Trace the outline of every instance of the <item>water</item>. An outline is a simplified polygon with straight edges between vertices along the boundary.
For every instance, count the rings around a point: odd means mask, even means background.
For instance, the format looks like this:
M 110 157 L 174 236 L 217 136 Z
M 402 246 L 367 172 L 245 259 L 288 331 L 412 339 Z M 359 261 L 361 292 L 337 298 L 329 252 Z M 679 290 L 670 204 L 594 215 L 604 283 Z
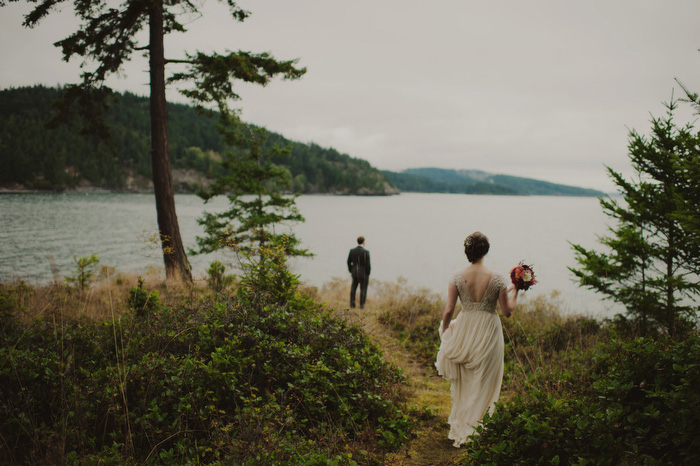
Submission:
M 539 282 L 527 295 L 549 294 L 556 290 L 560 292 L 565 311 L 607 316 L 620 310 L 596 294 L 578 287 L 566 267 L 577 265 L 569 241 L 590 248 L 597 247 L 596 237 L 606 232 L 606 218 L 595 198 L 483 196 L 408 193 L 390 197 L 302 196 L 296 202 L 307 222 L 292 226 L 305 247 L 315 254 L 314 258 L 293 260 L 292 267 L 308 285 L 320 286 L 337 276 L 349 279 L 346 262 L 349 249 L 355 246 L 357 236 L 364 235 L 373 260 L 369 297 L 371 301 L 372 280 L 394 281 L 403 276 L 409 286 L 445 294 L 449 276 L 467 264 L 462 245 L 467 234 L 479 229 L 489 237 L 492 246 L 484 264 L 505 274 L 521 260 L 533 265 Z M 101 264 L 115 267 L 118 271 L 142 273 L 149 268 L 163 269 L 159 246 L 151 239 L 157 230 L 154 197 L 149 194 L 8 194 L 0 195 L 0 281 L 22 278 L 36 284 L 52 280 L 52 260 L 61 275 L 70 275 L 75 268 L 73 256 L 97 255 Z M 195 195 L 176 195 L 176 206 L 185 248 L 196 247 L 195 237 L 204 233 L 196 220 L 204 210 L 215 211 L 225 207 L 227 200 L 219 199 L 206 205 Z M 232 256 L 218 255 L 190 256 L 195 276 L 202 277 L 210 262 L 216 258 L 233 261 Z

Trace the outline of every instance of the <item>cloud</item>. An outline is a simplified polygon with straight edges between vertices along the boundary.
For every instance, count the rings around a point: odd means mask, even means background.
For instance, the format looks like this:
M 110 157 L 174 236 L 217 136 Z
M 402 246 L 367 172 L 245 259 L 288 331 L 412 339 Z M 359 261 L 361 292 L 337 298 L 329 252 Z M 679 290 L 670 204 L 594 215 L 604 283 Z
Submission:
M 474 169 L 513 174 L 607 190 L 613 188 L 602 165 L 626 170 L 628 129 L 648 131 L 650 114 L 661 115 L 664 111 L 661 102 L 669 99 L 677 77 L 694 89 L 700 89 L 700 30 L 697 26 L 700 3 L 688 0 L 664 2 L 634 0 L 570 2 L 551 0 L 488 2 L 468 0 L 439 0 L 431 3 L 407 0 L 332 2 L 326 0 L 247 2 L 240 3 L 254 14 L 244 23 L 235 23 L 226 13 L 226 5 L 206 2 L 203 16 L 186 18 L 189 32 L 168 38 L 166 53 L 180 59 L 186 50 L 234 50 L 269 51 L 279 59 L 299 58 L 299 65 L 308 67 L 308 74 L 300 81 L 272 83 L 263 89 L 245 85 L 237 86 L 243 118 L 303 142 L 311 141 L 369 161 L 378 168 L 395 170 L 425 166 Z M 76 24 L 68 9 L 31 31 L 19 27 L 26 5 L 9 4 L 0 18 L 0 58 L 4 65 L 0 87 L 42 84 L 73 82 L 79 76 L 78 62 L 65 64 L 52 44 L 72 31 Z M 109 80 L 114 88 L 147 94 L 146 61 L 138 55 L 125 67 L 124 78 Z M 694 119 L 690 109 L 682 110 L 682 119 Z M 173 89 L 169 98 L 181 99 Z

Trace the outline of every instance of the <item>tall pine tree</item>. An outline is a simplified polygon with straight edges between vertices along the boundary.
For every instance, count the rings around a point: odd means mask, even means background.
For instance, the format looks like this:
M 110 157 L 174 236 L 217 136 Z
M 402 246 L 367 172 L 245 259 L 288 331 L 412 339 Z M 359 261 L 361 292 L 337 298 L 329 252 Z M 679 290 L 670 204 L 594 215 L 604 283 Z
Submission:
M 92 70 L 83 72 L 81 83 L 68 86 L 61 106 L 62 112 L 54 121 L 59 121 L 74 108 L 78 109 L 86 121 L 85 130 L 105 136 L 109 133 L 102 117 L 113 99 L 113 91 L 104 84 L 107 76 L 119 72 L 135 51 L 145 51 L 149 58 L 151 134 L 151 159 L 158 223 L 166 272 L 168 279 L 192 281 L 191 272 L 180 234 L 175 207 L 168 136 L 168 120 L 166 98 L 166 64 L 179 63 L 185 65 L 188 70 L 170 78 L 171 82 L 190 81 L 193 87 L 181 91 L 203 108 L 214 101 L 223 111 L 223 118 L 233 118 L 236 114 L 230 110 L 230 101 L 239 99 L 233 91 L 233 80 L 240 80 L 264 85 L 274 76 L 281 75 L 289 79 L 300 78 L 306 70 L 295 68 L 295 61 L 277 61 L 267 53 L 257 54 L 244 51 L 206 54 L 201 52 L 186 54 L 186 58 L 170 59 L 165 57 L 164 38 L 168 33 L 186 31 L 185 25 L 177 18 L 188 18 L 202 13 L 203 2 L 192 2 L 185 0 L 125 0 L 120 4 L 106 0 L 72 0 L 75 16 L 81 20 L 80 29 L 54 45 L 61 48 L 65 61 L 77 55 L 85 59 L 81 67 Z M 23 25 L 32 27 L 69 0 L 26 0 L 36 6 L 25 16 Z M 250 14 L 238 6 L 234 0 L 227 0 L 232 19 L 243 22 Z M 149 29 L 149 44 L 137 44 L 137 34 L 145 28 Z M 2 6 L 21 0 L 0 0 Z

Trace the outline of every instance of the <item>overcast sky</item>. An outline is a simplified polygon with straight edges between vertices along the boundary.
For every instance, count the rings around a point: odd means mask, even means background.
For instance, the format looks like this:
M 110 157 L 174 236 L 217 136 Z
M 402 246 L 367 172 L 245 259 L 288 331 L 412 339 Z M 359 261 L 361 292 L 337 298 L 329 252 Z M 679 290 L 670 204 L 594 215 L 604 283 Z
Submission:
M 276 81 L 264 88 L 238 86 L 243 119 L 301 142 L 314 142 L 369 161 L 374 167 L 396 171 L 416 167 L 476 169 L 610 191 L 614 190 L 603 165 L 625 172 L 630 168 L 627 156 L 628 129 L 648 133 L 650 116 L 661 116 L 674 88 L 678 97 L 682 94 L 674 78 L 700 92 L 700 3 L 696 0 L 529 0 L 489 1 L 481 0 L 344 0 L 250 0 L 239 3 L 253 14 L 244 24 L 232 21 L 224 5 L 209 1 L 203 8 L 203 16 L 187 18 L 188 33 L 171 35 L 165 46 L 168 58 L 184 58 L 184 51 L 241 50 L 272 53 L 277 59 L 297 59 L 309 71 L 300 81 Z M 54 42 L 67 36 L 77 25 L 68 6 L 33 29 L 21 28 L 22 15 L 29 11 L 25 3 L 0 7 L 0 88 L 77 82 L 80 61 L 63 62 Z M 109 81 L 111 87 L 147 96 L 147 62 L 138 55 L 125 67 L 123 76 Z M 678 114 L 680 122 L 694 118 L 689 108 Z M 170 89 L 168 99 L 182 101 L 175 89 Z

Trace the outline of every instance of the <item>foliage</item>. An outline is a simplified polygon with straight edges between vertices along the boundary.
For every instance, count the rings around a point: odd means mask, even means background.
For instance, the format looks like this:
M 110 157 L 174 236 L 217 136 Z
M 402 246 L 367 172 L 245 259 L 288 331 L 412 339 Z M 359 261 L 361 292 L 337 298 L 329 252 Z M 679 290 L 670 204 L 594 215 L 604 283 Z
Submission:
M 387 327 L 394 335 L 417 358 L 426 364 L 433 364 L 439 345 L 438 327 L 444 303 L 437 294 L 430 293 L 425 289 L 414 289 L 406 287 L 401 280 L 397 283 L 377 282 L 373 284 L 376 305 L 381 309 L 378 319 L 380 323 Z
M 413 420 L 402 408 L 402 373 L 383 359 L 381 352 L 358 327 L 328 312 L 300 292 L 284 267 L 285 256 L 279 248 L 279 261 L 267 261 L 268 268 L 248 277 L 236 297 L 195 300 L 180 299 L 175 305 L 156 308 L 138 318 L 133 312 L 104 322 L 80 318 L 39 318 L 26 323 L 19 321 L 0 337 L 0 434 L 8 448 L 0 448 L 0 461 L 4 464 L 295 464 L 326 465 L 379 464 L 384 453 L 398 448 L 412 433 Z M 284 293 L 268 294 L 258 286 L 288 284 Z M 140 280 L 136 295 L 144 298 L 143 284 Z
M 74 256 L 74 261 L 77 267 L 74 272 L 74 276 L 69 277 L 65 277 L 66 283 L 73 285 L 81 291 L 85 291 L 89 286 L 94 277 L 94 268 L 99 262 L 98 257 L 94 254 L 89 257 L 80 257 Z
M 52 110 L 51 102 L 62 96 L 64 89 L 36 86 L 0 90 L 0 166 L 0 186 L 19 184 L 31 189 L 71 189 L 86 183 L 113 190 L 147 190 L 152 176 L 152 166 L 149 158 L 150 144 L 148 99 L 128 92 L 116 94 L 121 104 L 110 107 L 104 120 L 110 128 L 112 155 L 103 141 L 80 134 L 75 122 L 46 132 L 44 126 Z M 382 173 L 367 162 L 312 143 L 294 142 L 267 130 L 263 150 L 270 154 L 274 146 L 292 148 L 288 157 L 272 157 L 269 161 L 288 170 L 292 184 L 285 189 L 299 193 L 386 194 L 393 191 Z M 172 166 L 174 170 L 174 189 L 178 192 L 195 192 L 205 184 L 223 173 L 223 154 L 230 151 L 243 153 L 248 150 L 246 141 L 239 147 L 230 147 L 218 132 L 214 121 L 200 114 L 190 105 L 170 103 L 168 107 L 168 136 Z M 187 181 L 176 176 L 184 172 L 197 175 L 201 181 Z
M 658 327 L 673 332 L 685 331 L 687 321 L 693 317 L 699 308 L 690 304 L 700 293 L 700 283 L 694 275 L 692 253 L 695 247 L 678 218 L 688 214 L 687 190 L 682 189 L 689 181 L 683 168 L 697 159 L 699 136 L 690 125 L 680 127 L 673 121 L 676 102 L 666 104 L 668 111 L 666 117 L 652 119 L 652 132 L 649 139 L 634 131 L 630 133 L 629 152 L 632 166 L 637 174 L 636 179 L 627 180 L 619 173 L 607 168 L 625 203 L 612 198 L 601 198 L 600 202 L 606 214 L 617 221 L 617 226 L 609 228 L 612 235 L 600 238 L 599 242 L 611 251 L 605 254 L 573 245 L 580 268 L 569 268 L 581 282 L 581 286 L 593 289 L 626 306 L 627 313 L 635 319 L 646 332 Z M 698 204 L 694 204 L 692 215 L 698 216 Z
M 213 261 L 207 271 L 207 284 L 214 292 L 219 293 L 223 291 L 228 287 L 232 285 L 235 277 L 230 275 L 226 275 L 226 268 L 224 264 L 219 261 Z
M 686 238 L 687 247 L 681 253 L 686 261 L 693 266 L 695 275 L 700 275 L 700 191 L 697 184 L 700 174 L 700 149 L 696 146 L 694 152 L 689 153 L 684 159 L 679 160 L 679 182 L 677 189 L 681 194 L 678 199 L 679 204 L 675 213 L 680 226 Z M 696 92 L 692 92 L 685 86 L 679 82 L 686 95 L 684 101 L 690 103 L 694 109 L 696 114 L 700 115 L 700 95 Z
M 137 286 L 130 289 L 127 303 L 128 308 L 134 313 L 136 317 L 142 318 L 150 315 L 162 308 L 158 291 L 149 291 L 144 288 L 144 282 L 143 278 L 139 276 L 137 279 Z
M 410 192 L 439 192 L 452 193 L 475 194 L 494 194 L 511 195 L 520 194 L 517 190 L 506 185 L 496 185 L 480 181 L 472 180 L 452 180 L 448 181 L 425 174 L 408 170 L 400 173 L 388 171 L 383 172 L 391 182 L 395 184 L 401 191 Z
M 525 396 L 500 406 L 492 416 L 486 418 L 478 436 L 474 436 L 469 456 L 462 464 L 598 464 L 607 465 L 630 464 L 696 464 L 700 459 L 700 442 L 694 432 L 700 420 L 700 348 L 700 341 L 696 336 L 685 341 L 655 340 L 650 338 L 614 339 L 588 355 L 587 383 L 572 384 L 566 394 L 535 390 Z
M 201 252 L 212 252 L 223 248 L 227 248 L 250 257 L 256 254 L 263 262 L 265 247 L 269 244 L 280 244 L 283 239 L 286 247 L 286 254 L 292 256 L 309 255 L 307 251 L 298 248 L 298 241 L 293 233 L 279 234 L 275 232 L 275 226 L 281 227 L 292 222 L 305 221 L 296 207 L 296 202 L 294 196 L 285 196 L 279 192 L 290 181 L 286 170 L 272 163 L 262 147 L 266 138 L 265 130 L 258 128 L 248 128 L 248 135 L 240 135 L 236 126 L 223 129 L 230 133 L 231 140 L 239 141 L 244 140 L 249 144 L 248 150 L 242 154 L 229 153 L 224 163 L 225 174 L 218 177 L 210 189 L 199 193 L 206 202 L 218 195 L 226 195 L 230 203 L 228 210 L 218 213 L 205 212 L 204 217 L 198 220 L 199 224 L 204 226 L 206 236 L 196 238 Z M 289 154 L 289 148 L 282 149 L 274 146 L 270 154 L 279 157 Z
M 499 404 L 492 415 L 487 415 L 456 464 L 479 465 L 599 464 L 604 465 L 633 464 L 696 464 L 700 459 L 697 436 L 692 435 L 700 421 L 700 339 L 695 332 L 686 339 L 639 337 L 623 318 L 601 322 L 585 316 L 561 316 L 558 296 L 523 299 L 511 318 L 502 320 L 506 348 L 503 388 Z M 385 310 L 379 317 L 404 340 L 408 349 L 429 363 L 434 360 L 439 338 L 436 332 L 441 314 L 438 301 L 425 301 L 427 297 L 419 292 L 395 289 L 377 298 Z M 395 305 L 390 304 L 393 296 L 397 297 Z
M 472 465 L 537 464 L 696 464 L 700 459 L 697 439 L 692 433 L 700 421 L 700 363 L 700 339 L 696 334 L 685 339 L 639 337 L 622 319 L 601 322 L 585 316 L 562 317 L 557 296 L 521 300 L 511 319 L 502 319 L 506 347 L 504 377 L 501 401 L 492 415 L 487 415 L 457 464 Z M 420 293 L 408 293 L 404 290 L 395 290 L 380 300 L 391 309 L 382 313 L 380 318 L 404 340 L 408 348 L 428 362 L 434 359 L 439 340 L 437 329 L 441 313 L 437 302 L 425 303 Z M 393 307 L 389 304 L 390 297 L 395 295 L 401 304 Z
M 543 366 L 552 365 L 555 370 L 567 370 L 566 363 L 561 359 L 573 356 L 577 347 L 589 345 L 598 338 L 601 328 L 600 323 L 593 318 L 576 315 L 562 316 L 559 310 L 561 306 L 556 292 L 549 296 L 540 296 L 530 299 L 521 297 L 516 310 L 510 319 L 502 318 L 505 346 L 505 373 L 506 389 L 518 392 L 525 392 L 530 381 L 523 379 L 532 371 L 541 371 Z M 401 283 L 380 283 L 376 285 L 376 305 L 381 309 L 378 320 L 390 330 L 416 358 L 429 365 L 434 362 L 440 343 L 438 329 L 441 321 L 444 304 L 440 297 L 425 290 L 407 288 Z
M 254 260 L 249 257 L 243 267 L 243 274 L 238 291 L 239 295 L 255 308 L 260 310 L 267 304 L 287 305 L 292 304 L 303 307 L 308 307 L 312 305 L 312 300 L 299 293 L 298 289 L 299 281 L 299 276 L 290 272 L 288 267 L 289 247 L 286 236 L 272 238 L 269 243 L 259 248 L 260 260 Z
M 15 319 L 16 315 L 22 315 L 26 310 L 22 297 L 32 292 L 32 287 L 28 286 L 24 281 L 20 281 L 13 285 L 0 283 L 0 333 L 5 332 L 10 332 L 16 323 Z
M 638 337 L 621 319 L 601 322 L 584 316 L 561 317 L 556 296 L 522 300 L 511 319 L 502 319 L 506 347 L 503 391 L 495 412 L 487 416 L 456 464 L 479 465 L 599 464 L 604 465 L 633 464 L 696 464 L 700 459 L 700 442 L 693 433 L 700 420 L 700 339 L 696 332 L 686 339 Z M 378 298 L 391 309 L 382 313 L 380 318 L 402 338 L 411 351 L 429 361 L 436 357 L 415 342 L 424 337 L 437 349 L 440 312 L 436 303 L 427 304 L 420 292 L 394 291 Z M 397 295 L 397 306 L 391 307 L 389 298 Z

